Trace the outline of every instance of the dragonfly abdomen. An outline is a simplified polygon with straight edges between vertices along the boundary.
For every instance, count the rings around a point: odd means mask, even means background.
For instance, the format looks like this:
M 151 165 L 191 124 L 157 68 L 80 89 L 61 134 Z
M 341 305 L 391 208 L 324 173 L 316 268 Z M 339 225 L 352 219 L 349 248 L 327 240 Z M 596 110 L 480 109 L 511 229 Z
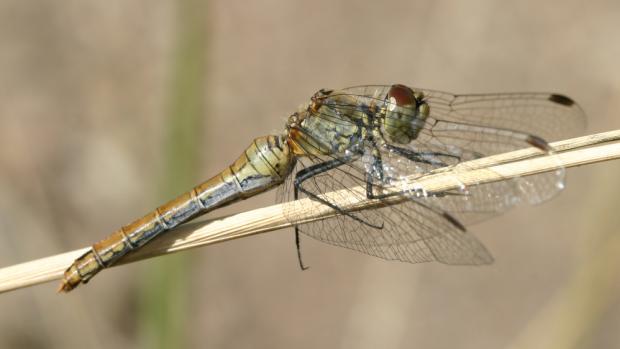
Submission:
M 128 253 L 143 246 L 154 238 L 191 219 L 215 209 L 260 193 L 282 183 L 292 170 L 295 159 L 291 153 L 288 145 L 282 136 L 267 136 L 257 138 L 234 163 L 222 172 L 141 218 L 123 227 L 99 242 L 93 245 L 90 251 L 80 257 L 66 270 L 59 290 L 66 292 L 89 280 L 101 270 L 114 264 Z

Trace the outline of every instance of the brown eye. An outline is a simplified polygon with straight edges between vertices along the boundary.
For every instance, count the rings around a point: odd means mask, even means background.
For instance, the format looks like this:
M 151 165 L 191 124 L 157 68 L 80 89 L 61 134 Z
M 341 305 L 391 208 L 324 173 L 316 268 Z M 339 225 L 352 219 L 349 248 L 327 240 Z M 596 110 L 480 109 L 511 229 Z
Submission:
M 389 102 L 395 104 L 396 106 L 400 106 L 415 105 L 416 103 L 416 99 L 413 90 L 406 86 L 401 84 L 396 84 L 391 86 L 387 94 Z

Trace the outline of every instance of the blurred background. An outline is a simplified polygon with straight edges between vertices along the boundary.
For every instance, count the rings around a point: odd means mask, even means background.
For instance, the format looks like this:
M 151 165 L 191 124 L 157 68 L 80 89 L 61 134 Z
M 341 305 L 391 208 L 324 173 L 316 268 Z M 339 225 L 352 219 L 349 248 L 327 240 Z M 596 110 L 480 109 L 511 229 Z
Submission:
M 589 114 L 588 134 L 620 128 L 620 40 L 620 3 L 616 1 L 375 1 L 211 1 L 179 0 L 97 1 L 89 0 L 60 2 L 0 0 L 0 267 L 87 246 L 230 164 L 255 137 L 281 131 L 287 116 L 319 89 L 376 83 L 399 83 L 454 92 L 551 91 L 573 96 Z M 291 229 L 273 232 L 104 271 L 89 285 L 67 295 L 55 294 L 56 282 L 0 295 L 0 348 L 130 347 L 301 348 L 608 348 L 620 346 L 620 240 L 618 227 L 620 161 L 568 170 L 567 188 L 557 199 L 539 206 L 521 208 L 471 229 L 495 255 L 496 263 L 487 267 L 451 267 L 435 263 L 418 265 L 389 262 L 301 237 L 305 262 L 312 268 L 299 272 Z M 209 217 L 266 206 L 274 202 L 273 191 L 222 210 Z

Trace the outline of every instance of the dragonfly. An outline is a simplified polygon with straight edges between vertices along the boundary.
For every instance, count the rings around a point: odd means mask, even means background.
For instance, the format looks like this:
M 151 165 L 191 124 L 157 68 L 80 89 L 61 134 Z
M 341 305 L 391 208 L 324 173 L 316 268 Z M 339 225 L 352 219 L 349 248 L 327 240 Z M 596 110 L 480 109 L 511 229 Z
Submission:
M 474 159 L 527 147 L 534 147 L 542 154 L 554 154 L 549 141 L 577 135 L 585 126 L 584 111 L 570 98 L 556 93 L 515 93 L 457 94 L 393 84 L 356 86 L 338 90 L 321 88 L 308 102 L 288 117 L 283 133 L 256 138 L 232 164 L 213 177 L 96 243 L 64 272 L 59 291 L 67 292 L 89 281 L 100 271 L 117 263 L 121 258 L 181 224 L 219 208 L 278 187 L 278 201 L 289 203 L 285 213 L 292 222 L 299 222 L 295 208 L 296 199 L 308 198 L 332 209 L 336 214 L 326 219 L 295 225 L 295 240 L 300 268 L 305 269 L 300 250 L 300 233 L 327 243 L 385 259 L 415 263 L 435 261 L 453 265 L 478 265 L 491 263 L 494 259 L 484 245 L 466 230 L 466 226 L 502 213 L 520 203 L 536 204 L 552 198 L 564 187 L 564 170 L 559 167 L 556 171 L 437 192 L 427 192 L 422 188 L 393 190 L 395 183 L 406 177 L 422 178 L 437 170 L 462 164 Z M 323 195 L 332 192 L 380 201 L 398 198 L 399 203 L 352 211 L 341 207 L 333 196 Z M 362 186 L 362 192 L 351 189 Z

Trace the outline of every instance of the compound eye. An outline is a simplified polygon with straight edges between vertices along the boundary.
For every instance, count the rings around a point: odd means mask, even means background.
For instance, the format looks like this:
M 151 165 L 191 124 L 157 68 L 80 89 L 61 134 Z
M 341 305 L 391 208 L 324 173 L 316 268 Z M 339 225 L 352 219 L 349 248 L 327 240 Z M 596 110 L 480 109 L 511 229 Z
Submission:
M 387 94 L 388 100 L 392 106 L 392 108 L 398 106 L 398 107 L 405 106 L 416 105 L 416 100 L 413 89 L 401 84 L 396 84 L 391 86 Z

